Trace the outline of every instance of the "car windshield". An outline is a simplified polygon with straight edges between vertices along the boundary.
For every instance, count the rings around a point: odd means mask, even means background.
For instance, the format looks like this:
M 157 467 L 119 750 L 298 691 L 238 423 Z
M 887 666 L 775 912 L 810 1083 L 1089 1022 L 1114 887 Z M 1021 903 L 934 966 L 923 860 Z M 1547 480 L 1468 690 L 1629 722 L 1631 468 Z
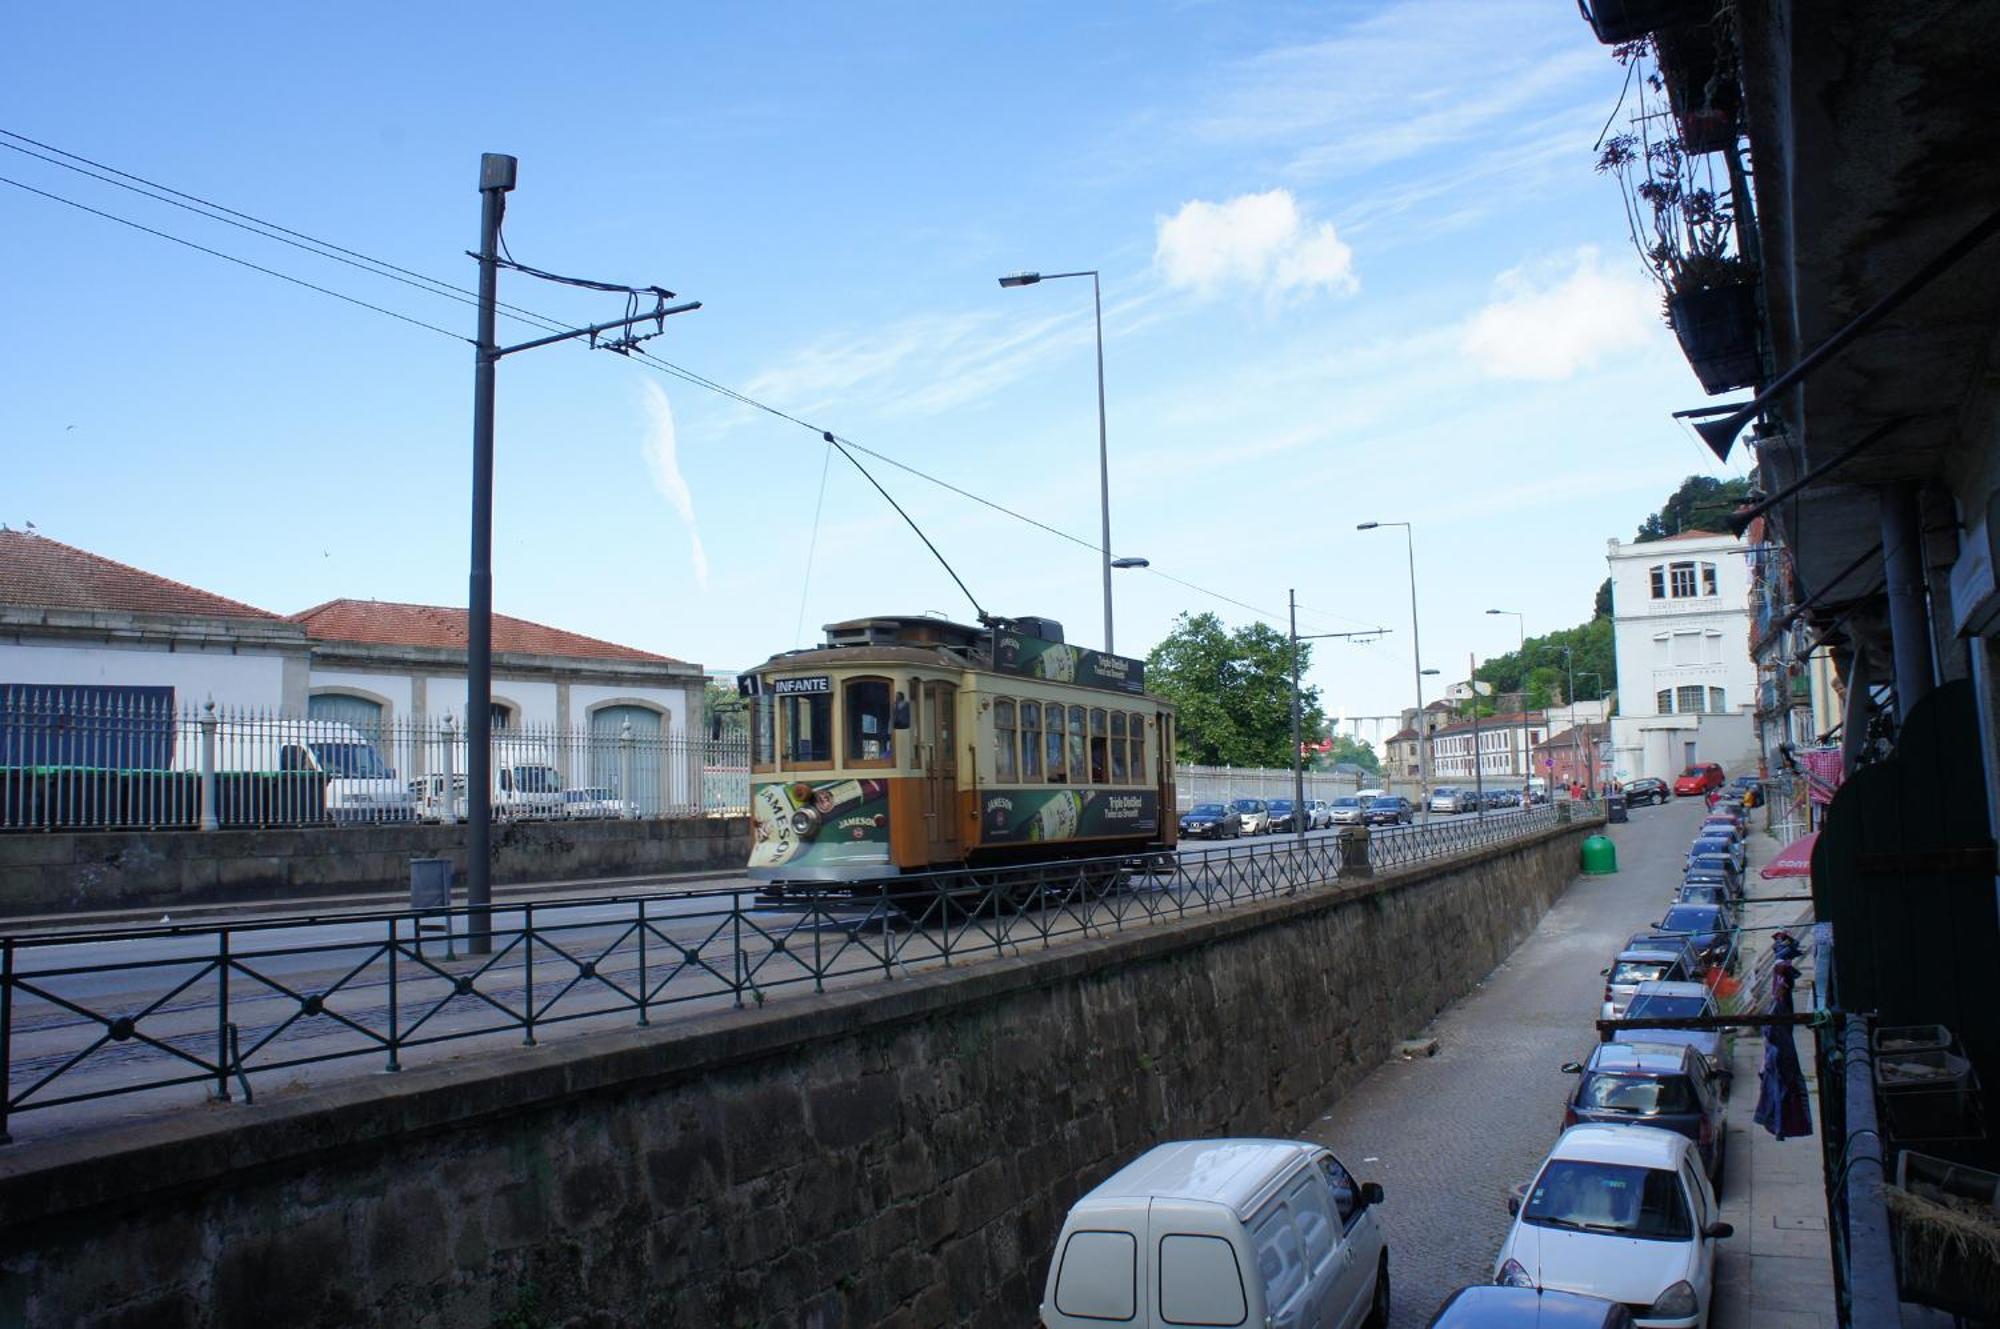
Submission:
M 1391 809 L 1400 808 L 1406 801 L 1400 796 L 1384 796 L 1374 800 L 1372 805 Z
M 1188 815 L 1195 817 L 1219 817 L 1226 814 L 1226 810 L 1223 805 L 1216 803 L 1205 803 L 1194 806 Z
M 1693 996 L 1675 996 L 1655 994 L 1638 994 L 1628 1008 L 1627 1017 L 1650 1016 L 1658 1018 L 1676 1018 L 1701 1016 L 1707 1013 L 1707 1003 L 1705 998 Z
M 1673 932 L 1706 933 L 1721 930 L 1719 911 L 1716 907 L 1708 905 L 1678 906 L 1670 910 L 1662 921 L 1663 930 Z
M 1577 1105 L 1592 1110 L 1618 1112 L 1649 1116 L 1693 1113 L 1699 1111 L 1699 1104 L 1691 1085 L 1684 1076 L 1661 1076 L 1598 1072 L 1587 1076 L 1578 1090 Z
M 579 788 L 566 791 L 564 795 L 564 801 L 573 803 L 591 801 L 607 800 L 611 797 L 609 789 L 595 788 Z
M 1264 805 L 1257 800 L 1249 799 L 1238 799 L 1231 806 L 1238 811 L 1253 811 L 1262 810 Z
M 1333 800 L 1332 806 L 1336 808 L 1354 808 L 1359 806 L 1360 801 L 1357 797 L 1340 797 Z
M 1609 977 L 1612 985 L 1628 985 L 1646 981 L 1654 981 L 1662 978 L 1668 967 L 1665 962 L 1644 962 L 1622 961 L 1615 965 Z
M 334 778 L 388 778 L 392 773 L 381 760 L 373 748 L 364 743 L 317 742 L 308 744 L 323 772 Z
M 518 766 L 513 768 L 516 788 L 525 792 L 545 793 L 556 792 L 561 788 L 559 775 L 553 768 L 545 766 Z
M 1524 1221 L 1535 1225 L 1656 1240 L 1691 1240 L 1694 1231 L 1678 1178 L 1672 1170 L 1561 1159 L 1551 1161 L 1536 1180 L 1521 1214 Z
M 1288 800 L 1273 800 L 1268 805 L 1270 810 L 1274 813 L 1286 814 L 1292 810 L 1292 803 Z
M 1682 778 L 1700 778 L 1705 776 L 1707 772 L 1704 767 L 1696 766 L 1691 766 L 1682 772 Z

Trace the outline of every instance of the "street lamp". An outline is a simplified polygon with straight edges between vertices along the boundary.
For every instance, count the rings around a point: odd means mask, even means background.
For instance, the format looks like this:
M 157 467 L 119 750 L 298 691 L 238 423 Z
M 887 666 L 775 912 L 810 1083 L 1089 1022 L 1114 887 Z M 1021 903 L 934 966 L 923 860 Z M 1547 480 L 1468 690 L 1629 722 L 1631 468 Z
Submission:
M 1335 639 L 1372 641 L 1388 631 L 1382 628 L 1358 631 L 1301 635 L 1297 632 L 1296 611 L 1296 590 L 1289 591 L 1289 657 L 1291 693 L 1292 759 L 1294 779 L 1293 827 L 1302 841 L 1309 829 L 1306 823 L 1303 773 L 1302 704 L 1300 687 L 1298 646 L 1301 640 Z
M 1586 769 L 1589 777 L 1587 782 L 1594 794 L 1595 782 L 1594 762 L 1596 753 L 1593 745 L 1587 743 L 1584 747 Z M 1574 671 L 1573 677 L 1588 677 L 1596 679 L 1601 701 L 1602 685 L 1602 676 L 1596 671 Z M 1572 727 L 1573 743 L 1576 731 L 1575 712 L 1575 695 L 1572 691 Z M 1608 715 L 1605 720 L 1608 734 Z
M 1089 277 L 1093 284 L 1093 305 L 1096 328 L 1100 471 L 1101 543 L 1103 580 L 1104 652 L 1114 654 L 1112 587 L 1111 573 L 1114 566 L 1145 566 L 1145 561 L 1113 560 L 1109 552 L 1111 543 L 1108 492 L 1108 453 L 1106 433 L 1101 294 L 1098 270 L 1047 274 L 1023 271 L 998 278 L 1002 288 L 1024 287 L 1046 280 Z
M 1414 566 L 1413 537 L 1411 523 L 1368 521 L 1357 524 L 1356 530 L 1364 531 L 1387 527 L 1400 527 L 1405 530 L 1411 592 L 1413 664 L 1416 681 L 1416 718 L 1419 736 L 1418 752 L 1419 762 L 1419 800 L 1426 801 L 1428 797 L 1430 731 L 1424 716 L 1424 708 L 1420 642 L 1418 620 L 1416 580 Z
M 1149 559 L 1142 557 L 1120 557 L 1111 561 L 1110 565 L 1114 570 L 1137 569 L 1147 568 L 1151 565 Z
M 1525 727 L 1528 665 L 1525 650 L 1525 616 L 1522 612 L 1499 609 L 1487 609 L 1486 615 L 1514 616 L 1517 620 L 1517 656 L 1521 672 L 1519 697 L 1520 711 L 1524 720 L 1521 748 L 1521 766 L 1524 782 L 1533 777 L 1532 751 L 1527 739 L 1528 731 Z M 1508 751 L 1510 768 L 1514 763 L 1513 746 L 1510 740 Z

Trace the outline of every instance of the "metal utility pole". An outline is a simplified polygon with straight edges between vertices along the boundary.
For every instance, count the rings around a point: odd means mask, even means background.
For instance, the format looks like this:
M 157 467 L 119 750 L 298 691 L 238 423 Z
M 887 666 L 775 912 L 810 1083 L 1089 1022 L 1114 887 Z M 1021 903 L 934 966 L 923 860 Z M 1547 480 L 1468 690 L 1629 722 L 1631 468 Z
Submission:
M 1473 758 L 1473 767 L 1477 804 L 1476 815 L 1482 820 L 1486 809 L 1483 794 L 1483 755 L 1480 744 L 1480 709 L 1476 675 L 1476 659 L 1472 652 L 1468 652 L 1468 689 L 1471 695 Z
M 491 953 L 491 696 L 492 542 L 495 379 L 498 362 L 509 354 L 580 338 L 604 349 L 629 351 L 636 342 L 664 331 L 664 317 L 701 308 L 698 300 L 667 306 L 669 293 L 652 288 L 656 306 L 645 314 L 560 332 L 508 347 L 497 344 L 497 289 L 500 235 L 505 211 L 505 195 L 516 187 L 518 160 L 507 154 L 483 153 L 480 167 L 481 221 L 473 425 L 472 518 L 467 629 L 467 852 L 468 954 Z M 629 330 L 645 322 L 658 322 L 660 332 L 636 335 Z M 599 343 L 597 334 L 626 330 L 626 339 Z M 451 792 L 447 778 L 446 807 L 451 807 Z
M 499 351 L 496 338 L 498 246 L 507 193 L 515 188 L 518 162 L 512 155 L 484 153 L 480 170 L 481 218 L 473 438 L 472 512 L 467 637 L 467 721 L 468 755 L 467 846 L 468 952 L 483 955 L 491 952 L 490 807 L 491 784 L 490 715 L 491 679 L 491 548 L 495 382 Z
M 1292 760 L 1294 779 L 1294 812 L 1298 835 L 1302 838 L 1306 835 L 1302 738 L 1302 697 L 1299 680 L 1298 659 L 1300 641 L 1330 639 L 1353 640 L 1374 640 L 1390 631 L 1382 628 L 1349 632 L 1300 635 L 1296 629 L 1296 588 L 1288 591 L 1290 614 L 1289 628 L 1292 734 Z

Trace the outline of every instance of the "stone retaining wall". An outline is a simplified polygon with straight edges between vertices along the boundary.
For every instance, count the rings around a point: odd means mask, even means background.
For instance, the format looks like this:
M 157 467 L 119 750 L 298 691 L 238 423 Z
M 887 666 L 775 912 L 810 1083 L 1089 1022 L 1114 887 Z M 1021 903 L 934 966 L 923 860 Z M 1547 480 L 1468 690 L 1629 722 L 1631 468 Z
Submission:
M 1032 1321 L 1054 1236 L 1070 1202 L 1133 1155 L 1164 1137 L 1295 1132 L 1509 953 L 1572 878 L 1584 825 L 1287 899 L 900 981 L 337 1085 L 322 1092 L 197 1113 L 88 1142 L 0 1150 L 0 1323 L 87 1329 L 127 1326 L 848 1326 L 1023 1325 Z
M 462 884 L 464 827 L 415 824 L 254 830 L 0 834 L 0 916 L 129 908 L 160 908 L 240 900 L 408 890 L 410 858 L 450 857 Z M 492 836 L 493 878 L 496 883 L 569 880 L 659 872 L 737 869 L 748 859 L 748 819 L 736 818 L 534 821 L 495 824 Z

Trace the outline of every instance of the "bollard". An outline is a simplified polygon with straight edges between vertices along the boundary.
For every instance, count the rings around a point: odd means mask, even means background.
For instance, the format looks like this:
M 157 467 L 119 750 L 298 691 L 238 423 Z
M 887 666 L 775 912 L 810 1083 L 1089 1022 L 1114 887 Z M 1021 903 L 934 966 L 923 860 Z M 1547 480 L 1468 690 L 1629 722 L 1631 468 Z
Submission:
M 201 831 L 216 831 L 219 827 L 216 773 L 216 745 L 217 721 L 212 698 L 205 703 L 200 725 L 201 740 L 200 753 L 201 806 L 199 823 Z
M 633 760 L 634 730 L 628 718 L 621 725 L 618 740 L 620 779 L 619 798 L 624 807 L 621 815 L 628 818 L 639 816 L 637 802 L 633 790 Z
M 1342 826 L 1337 835 L 1339 850 L 1339 876 L 1344 877 L 1372 877 L 1372 866 L 1369 856 L 1369 829 L 1365 826 Z

